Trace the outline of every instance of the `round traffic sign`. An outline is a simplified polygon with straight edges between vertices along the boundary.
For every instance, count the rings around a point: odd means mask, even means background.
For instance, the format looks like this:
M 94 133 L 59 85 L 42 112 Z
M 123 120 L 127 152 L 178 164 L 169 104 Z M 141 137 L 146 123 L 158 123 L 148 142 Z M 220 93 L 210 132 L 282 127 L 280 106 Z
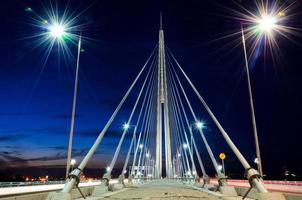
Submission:
M 226 156 L 224 153 L 220 153 L 219 156 L 220 159 L 223 160 L 227 157 Z

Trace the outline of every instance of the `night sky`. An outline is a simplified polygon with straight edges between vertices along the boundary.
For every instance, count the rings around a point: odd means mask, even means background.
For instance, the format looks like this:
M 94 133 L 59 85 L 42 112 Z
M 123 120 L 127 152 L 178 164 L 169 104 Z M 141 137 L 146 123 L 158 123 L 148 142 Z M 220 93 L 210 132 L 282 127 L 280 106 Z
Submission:
M 75 127 L 73 156 L 79 161 L 88 150 L 116 107 L 122 97 L 158 42 L 159 12 L 163 11 L 163 23 L 166 43 L 198 89 L 248 161 L 252 164 L 255 157 L 255 151 L 246 80 L 244 73 L 244 59 L 241 43 L 231 43 L 239 39 L 240 35 L 219 39 L 225 35 L 240 31 L 240 21 L 231 17 L 233 13 L 225 8 L 243 11 L 234 1 L 227 0 L 204 1 L 192 0 L 176 1 L 134 0 L 126 1 L 110 0 L 104 1 L 70 0 L 68 9 L 71 14 L 82 12 L 76 19 L 78 23 L 85 24 L 82 33 L 84 37 L 80 63 L 80 73 Z M 55 45 L 48 58 L 45 58 L 46 46 L 35 47 L 35 39 L 30 37 L 37 33 L 37 27 L 33 27 L 33 14 L 24 10 L 29 6 L 42 17 L 49 8 L 50 1 L 30 0 L 2 0 L 0 4 L 1 29 L 0 36 L 0 172 L 26 173 L 19 168 L 47 169 L 45 173 L 50 173 L 49 168 L 64 168 L 66 162 L 75 69 L 75 59 L 62 56 Z M 288 39 L 277 34 L 275 38 L 284 57 L 264 53 L 263 46 L 259 47 L 257 54 L 251 57 L 251 78 L 264 172 L 269 175 L 279 175 L 286 169 L 301 176 L 301 152 L 302 90 L 301 67 L 302 43 L 300 35 L 292 36 Z M 122 123 L 127 120 L 130 109 L 125 108 L 105 136 L 96 154 L 89 164 L 88 168 L 93 168 L 98 172 L 109 164 L 121 133 Z M 206 135 L 216 156 L 221 152 L 227 153 L 226 170 L 243 174 L 243 169 L 223 140 L 221 135 L 205 111 L 201 109 L 197 116 L 207 123 Z M 289 23 L 296 28 L 302 27 L 301 15 L 302 5 L 298 1 L 292 11 L 295 15 Z M 197 140 L 208 171 L 213 174 L 213 167 L 200 139 Z M 131 137 L 128 135 L 117 164 L 120 168 Z M 51 1 L 62 12 L 68 4 L 67 0 Z M 246 9 L 255 10 L 255 4 L 251 1 L 243 1 L 242 4 Z M 77 48 L 75 44 L 69 44 L 71 53 L 75 56 Z M 194 106 L 201 107 L 199 101 L 194 101 Z M 64 176 L 64 170 L 59 170 L 58 175 Z M 130 97 L 135 100 L 135 94 Z M 251 43 L 247 43 L 248 50 Z

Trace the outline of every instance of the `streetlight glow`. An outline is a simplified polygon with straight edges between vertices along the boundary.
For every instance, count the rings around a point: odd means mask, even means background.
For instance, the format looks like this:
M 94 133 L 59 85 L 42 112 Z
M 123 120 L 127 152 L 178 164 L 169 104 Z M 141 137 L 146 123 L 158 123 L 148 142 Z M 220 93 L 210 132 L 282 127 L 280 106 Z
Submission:
M 197 129 L 201 129 L 205 127 L 204 123 L 200 121 L 197 121 L 195 124 L 195 125 Z
M 59 24 L 56 23 L 52 25 L 49 28 L 49 34 L 53 37 L 59 39 L 61 39 L 65 34 L 65 30 L 64 26 L 63 26 Z
M 184 149 L 188 148 L 188 144 L 184 143 L 183 146 Z
M 260 31 L 262 32 L 269 33 L 276 27 L 277 19 L 275 16 L 267 15 L 262 16 L 259 20 L 258 18 L 257 22 L 258 26 L 257 26 Z
M 76 159 L 71 159 L 70 163 L 71 165 L 75 165 L 76 163 Z
M 140 144 L 139 147 L 141 150 L 143 148 L 143 144 Z
M 123 125 L 123 129 L 126 130 L 128 130 L 130 126 L 128 123 L 124 123 Z

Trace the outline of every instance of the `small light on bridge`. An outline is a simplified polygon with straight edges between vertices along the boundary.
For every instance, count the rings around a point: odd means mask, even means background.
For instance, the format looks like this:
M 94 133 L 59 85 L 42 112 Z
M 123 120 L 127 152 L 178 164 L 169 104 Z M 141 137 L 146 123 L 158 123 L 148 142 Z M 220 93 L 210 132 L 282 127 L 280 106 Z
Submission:
M 195 124 L 196 128 L 199 129 L 203 129 L 205 126 L 203 122 L 199 121 L 198 120 Z
M 63 37 L 66 33 L 65 31 L 65 27 L 64 26 L 57 23 L 55 23 L 48 28 L 50 36 L 51 36 L 57 39 L 62 39 Z
M 71 159 L 70 163 L 71 165 L 75 165 L 76 163 L 76 159 Z
M 111 168 L 108 166 L 106 169 L 107 172 L 109 172 Z
M 185 142 L 183 145 L 184 150 L 185 149 L 189 148 L 188 147 L 188 146 Z
M 222 165 L 218 165 L 218 170 L 221 171 L 222 171 L 222 167 L 223 169 Z
M 128 130 L 130 126 L 128 123 L 124 123 L 123 125 L 123 129 L 126 130 Z
M 139 147 L 141 150 L 143 148 L 143 144 L 140 144 Z
M 181 157 L 181 154 L 179 152 L 177 156 L 180 157 Z

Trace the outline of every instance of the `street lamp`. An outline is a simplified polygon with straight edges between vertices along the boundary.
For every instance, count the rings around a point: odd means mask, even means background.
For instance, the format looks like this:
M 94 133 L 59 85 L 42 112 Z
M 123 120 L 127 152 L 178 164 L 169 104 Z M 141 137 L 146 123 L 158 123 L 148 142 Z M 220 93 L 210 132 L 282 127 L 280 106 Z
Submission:
M 128 130 L 130 127 L 131 126 L 127 123 L 125 123 L 124 122 L 123 127 L 124 130 Z
M 276 16 L 268 15 L 264 15 L 262 16 L 261 17 L 261 18 L 256 20 L 258 30 L 262 32 L 263 33 L 267 34 L 271 33 L 271 32 L 276 26 L 277 21 L 277 17 Z
M 76 159 L 71 159 L 70 163 L 71 165 L 71 171 L 72 171 L 74 166 L 76 163 Z
M 69 138 L 68 152 L 67 159 L 66 174 L 66 178 L 68 177 L 70 168 L 71 160 L 72 148 L 73 138 L 74 124 L 75 118 L 77 94 L 78 82 L 79 65 L 81 49 L 81 34 L 80 34 L 78 42 L 78 49 L 77 54 L 76 69 L 74 87 L 73 100 L 72 109 L 71 120 Z M 63 37 L 67 34 L 66 29 L 66 28 L 62 23 L 54 22 L 49 26 L 48 27 L 48 36 L 52 38 L 59 41 L 59 42 L 65 38 Z
M 59 17 L 57 12 L 52 9 L 47 13 L 48 19 L 45 19 L 36 13 L 34 13 L 32 8 L 28 6 L 25 10 L 26 12 L 33 13 L 39 18 L 34 21 L 35 26 L 43 28 L 43 33 L 35 35 L 31 38 L 40 37 L 44 37 L 42 41 L 39 45 L 41 45 L 45 42 L 49 42 L 48 53 L 49 53 L 53 46 L 54 42 L 57 42 L 59 47 L 66 51 L 69 56 L 70 51 L 65 40 L 72 41 L 73 43 L 77 43 L 77 51 L 76 68 L 74 84 L 73 98 L 71 118 L 68 148 L 66 170 L 66 178 L 68 177 L 71 163 L 72 144 L 73 138 L 74 122 L 76 107 L 76 101 L 78 82 L 79 65 L 80 53 L 82 52 L 81 45 L 81 38 L 82 40 L 81 34 L 74 34 L 73 32 L 79 28 L 79 25 L 76 24 L 76 18 L 66 17 L 66 13 L 61 17 Z M 79 15 L 76 16 L 79 17 Z
M 218 170 L 222 172 L 223 166 L 222 165 L 218 165 Z
M 53 23 L 55 24 L 50 25 L 48 29 L 49 31 L 49 35 L 54 38 L 57 39 L 62 39 L 66 33 L 65 31 L 65 27 L 62 25 L 57 23 Z
M 199 129 L 203 129 L 205 126 L 204 122 L 200 121 L 197 121 L 195 124 L 196 128 Z
M 249 99 L 250 105 L 251 113 L 253 128 L 254 137 L 256 150 L 256 153 L 258 161 L 257 164 L 260 175 L 262 176 L 263 174 L 261 159 L 260 149 L 258 135 L 256 121 L 255 115 L 254 106 L 250 76 L 249 69 L 249 65 L 246 47 L 246 42 L 243 25 L 241 23 L 241 29 L 243 48 L 244 52 L 245 64 L 245 68 L 248 86 Z M 265 33 L 265 36 L 270 36 L 273 30 L 275 29 L 277 21 L 277 17 L 271 15 L 265 14 L 264 14 L 259 18 L 255 19 L 255 21 L 254 21 L 257 32 L 260 32 L 261 35 Z

